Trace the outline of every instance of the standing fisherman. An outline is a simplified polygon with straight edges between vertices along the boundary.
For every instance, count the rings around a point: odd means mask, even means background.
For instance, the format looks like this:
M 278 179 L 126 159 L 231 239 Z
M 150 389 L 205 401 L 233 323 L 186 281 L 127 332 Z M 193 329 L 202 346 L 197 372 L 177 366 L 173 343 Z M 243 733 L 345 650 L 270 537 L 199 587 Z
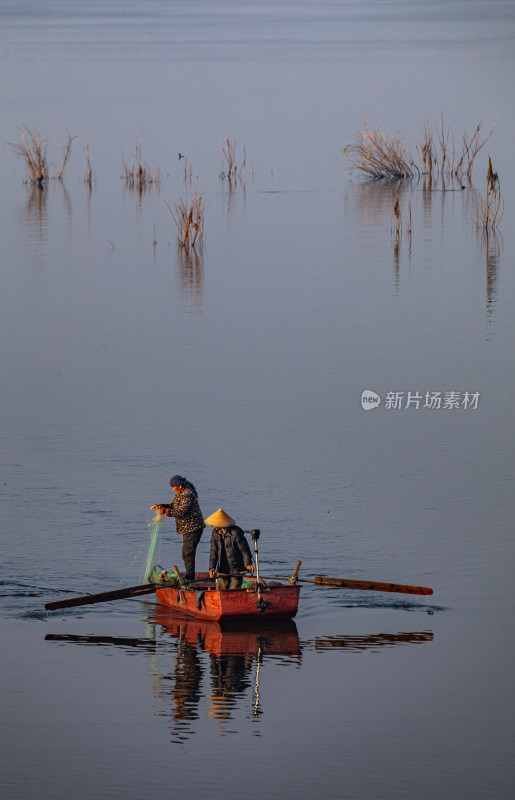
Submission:
M 175 517 L 177 534 L 183 536 L 182 557 L 186 571 L 184 581 L 195 581 L 195 553 L 205 525 L 199 504 L 197 490 L 187 479 L 179 475 L 175 475 L 169 480 L 175 496 L 171 504 L 157 504 L 152 506 L 150 510 L 155 510 L 164 515 Z

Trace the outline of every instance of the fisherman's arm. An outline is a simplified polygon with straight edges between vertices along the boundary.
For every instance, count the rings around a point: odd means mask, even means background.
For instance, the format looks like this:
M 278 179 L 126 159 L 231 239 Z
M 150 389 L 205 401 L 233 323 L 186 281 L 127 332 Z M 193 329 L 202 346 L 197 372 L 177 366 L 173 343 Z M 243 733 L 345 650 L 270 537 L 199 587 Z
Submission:
M 150 510 L 157 511 L 160 515 L 175 516 L 172 512 L 172 504 L 156 504 L 151 506 Z
M 210 577 L 214 577 L 218 560 L 218 551 L 216 539 L 213 533 L 210 545 L 209 566 L 209 573 Z
M 252 562 L 252 554 L 249 547 L 244 535 L 243 531 L 238 530 L 236 538 L 236 544 L 242 556 L 244 565 L 246 570 L 253 574 L 254 572 L 254 566 Z

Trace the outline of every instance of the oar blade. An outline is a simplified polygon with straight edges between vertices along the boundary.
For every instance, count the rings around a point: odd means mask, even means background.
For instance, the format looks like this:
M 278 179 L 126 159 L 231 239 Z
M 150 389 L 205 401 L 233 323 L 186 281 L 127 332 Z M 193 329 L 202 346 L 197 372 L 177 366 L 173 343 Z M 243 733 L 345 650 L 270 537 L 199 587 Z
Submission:
M 336 588 L 342 588 L 373 591 L 403 593 L 422 595 L 433 595 L 433 590 L 428 587 L 382 582 L 355 580 L 325 576 L 315 576 L 314 583 L 318 585 Z
M 153 593 L 155 590 L 155 584 L 145 584 L 139 586 L 129 587 L 113 591 L 83 596 L 65 599 L 66 600 L 55 601 L 45 604 L 45 610 L 55 610 L 63 608 L 86 605 L 133 597 L 141 595 Z

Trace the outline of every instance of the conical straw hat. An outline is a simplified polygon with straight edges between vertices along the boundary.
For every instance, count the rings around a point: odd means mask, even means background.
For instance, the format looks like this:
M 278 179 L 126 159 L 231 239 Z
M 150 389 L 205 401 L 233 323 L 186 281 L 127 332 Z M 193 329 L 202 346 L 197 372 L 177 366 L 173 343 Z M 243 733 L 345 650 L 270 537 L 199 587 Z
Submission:
M 224 528 L 229 527 L 235 525 L 235 521 L 224 511 L 220 508 L 204 520 L 206 524 L 215 527 L 220 528 Z

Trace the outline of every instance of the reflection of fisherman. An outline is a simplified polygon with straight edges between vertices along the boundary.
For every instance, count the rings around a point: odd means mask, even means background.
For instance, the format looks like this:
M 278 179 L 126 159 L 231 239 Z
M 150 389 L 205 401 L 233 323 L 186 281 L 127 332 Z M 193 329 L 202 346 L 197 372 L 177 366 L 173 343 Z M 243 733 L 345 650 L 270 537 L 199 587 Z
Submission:
M 251 671 L 254 659 L 252 654 L 248 653 L 243 655 L 210 656 L 211 687 L 210 708 L 208 714 L 220 721 L 231 719 L 235 706 L 235 699 L 237 695 L 243 695 L 251 685 Z
M 244 571 L 253 572 L 252 555 L 242 529 L 236 525 L 234 520 L 220 508 L 205 520 L 205 523 L 214 527 L 211 540 L 209 563 L 209 571 L 210 577 L 215 577 L 215 572 L 224 573 L 228 577 L 218 577 L 216 581 L 216 589 L 222 590 L 231 589 L 239 589 L 242 584 L 242 576 L 238 574 Z
M 152 505 L 151 510 L 156 510 L 161 514 L 175 517 L 177 534 L 183 536 L 182 556 L 186 571 L 184 578 L 188 581 L 195 581 L 195 557 L 196 549 L 205 526 L 199 504 L 197 491 L 193 484 L 180 475 L 174 475 L 170 480 L 170 484 L 175 494 L 174 500 L 169 504 Z
M 176 720 L 197 719 L 198 715 L 197 709 L 201 694 L 200 689 L 202 674 L 202 669 L 197 649 L 184 640 L 180 640 L 180 644 L 175 663 L 174 675 L 175 679 L 172 691 L 175 707 L 174 717 Z

